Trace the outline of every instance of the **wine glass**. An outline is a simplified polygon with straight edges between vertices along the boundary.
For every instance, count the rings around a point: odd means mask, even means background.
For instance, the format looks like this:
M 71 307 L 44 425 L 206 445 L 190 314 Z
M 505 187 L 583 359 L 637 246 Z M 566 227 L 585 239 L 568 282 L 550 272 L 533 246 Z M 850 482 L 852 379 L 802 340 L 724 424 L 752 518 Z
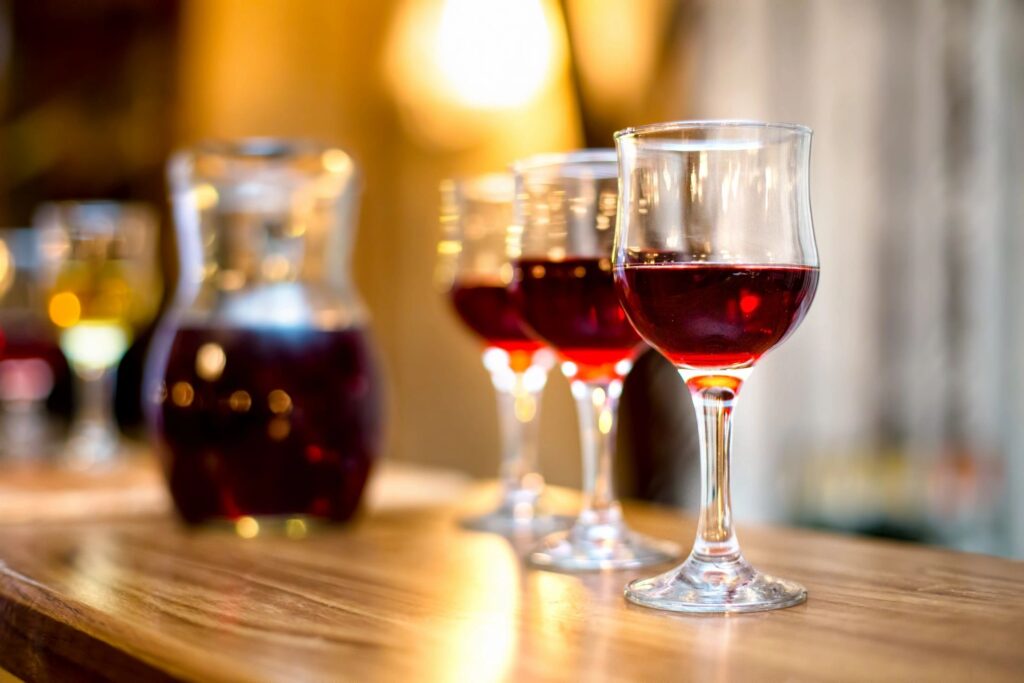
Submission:
M 642 342 L 630 325 L 616 297 L 610 258 L 616 210 L 617 172 L 615 152 L 609 149 L 540 156 L 516 162 L 516 221 L 510 229 L 508 250 L 515 266 L 510 288 L 516 306 L 529 329 L 556 350 L 577 403 L 583 470 L 584 507 L 570 530 L 548 536 L 527 558 L 532 565 L 570 571 L 629 568 L 669 561 L 678 554 L 674 545 L 640 536 L 627 528 L 613 488 L 613 472 L 617 407 L 623 381 Z
M 682 565 L 660 576 L 631 582 L 624 593 L 629 600 L 640 605 L 681 612 L 748 612 L 793 606 L 806 600 L 806 590 L 798 584 L 758 572 L 743 557 L 733 528 L 729 482 L 732 418 L 736 397 L 756 362 L 795 330 L 810 306 L 818 281 L 818 260 L 810 212 L 808 176 L 811 131 L 804 126 L 737 121 L 709 121 L 660 124 L 628 129 L 615 134 L 622 177 L 614 255 L 616 284 L 623 307 L 641 336 L 677 367 L 690 392 L 699 423 L 702 458 L 702 495 L 697 534 L 691 553 Z
M 437 280 L 462 322 L 483 344 L 483 364 L 489 372 L 497 395 L 501 444 L 501 501 L 496 509 L 481 516 L 461 520 L 466 528 L 510 535 L 542 534 L 567 526 L 568 519 L 544 513 L 538 504 L 545 483 L 537 470 L 538 435 L 540 399 L 555 357 L 545 345 L 529 336 L 511 302 L 506 286 L 513 274 L 506 253 L 506 234 L 511 221 L 514 184 L 511 174 L 491 174 L 442 182 L 441 237 L 438 246 Z
M 137 329 L 150 321 L 158 306 L 162 290 L 156 262 L 157 226 L 155 214 L 147 205 L 104 201 L 67 201 L 43 204 L 35 214 L 36 228 L 41 231 L 41 275 L 46 293 L 46 309 L 50 321 L 59 331 L 59 344 L 75 376 L 75 408 L 67 447 L 63 455 L 66 464 L 79 468 L 111 463 L 119 448 L 119 436 L 113 417 L 113 387 L 115 368 L 128 348 Z
M 0 228 L 0 457 L 23 458 L 36 458 L 45 454 L 51 449 L 50 432 L 45 404 L 54 387 L 58 371 L 65 367 L 53 333 L 41 311 L 39 279 L 37 275 L 39 260 L 39 246 L 38 231 L 28 228 Z

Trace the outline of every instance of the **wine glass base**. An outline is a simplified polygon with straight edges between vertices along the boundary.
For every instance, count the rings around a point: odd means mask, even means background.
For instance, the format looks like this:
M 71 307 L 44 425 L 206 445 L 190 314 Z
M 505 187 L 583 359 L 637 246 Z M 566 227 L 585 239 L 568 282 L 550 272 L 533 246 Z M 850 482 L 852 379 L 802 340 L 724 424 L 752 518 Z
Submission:
M 628 584 L 625 590 L 626 599 L 636 604 L 651 608 L 684 613 L 730 613 L 766 611 L 794 606 L 807 601 L 807 590 L 800 584 L 758 572 L 741 557 L 723 560 L 703 559 L 691 555 L 681 566 L 655 577 L 636 580 Z
M 74 427 L 62 451 L 58 457 L 58 462 L 65 468 L 79 470 L 92 470 L 108 468 L 114 465 L 118 458 L 121 450 L 121 443 L 118 434 L 112 430 L 96 425 L 87 424 Z
M 562 515 L 542 514 L 536 514 L 526 517 L 516 517 L 503 507 L 491 512 L 478 516 L 459 519 L 459 526 L 467 530 L 493 533 L 505 536 L 533 536 L 538 537 L 570 527 L 574 521 L 572 517 Z
M 527 563 L 538 568 L 572 572 L 627 569 L 669 562 L 679 557 L 680 549 L 675 544 L 650 538 L 624 529 L 621 534 L 605 539 L 597 539 L 570 531 L 549 535 L 527 558 Z

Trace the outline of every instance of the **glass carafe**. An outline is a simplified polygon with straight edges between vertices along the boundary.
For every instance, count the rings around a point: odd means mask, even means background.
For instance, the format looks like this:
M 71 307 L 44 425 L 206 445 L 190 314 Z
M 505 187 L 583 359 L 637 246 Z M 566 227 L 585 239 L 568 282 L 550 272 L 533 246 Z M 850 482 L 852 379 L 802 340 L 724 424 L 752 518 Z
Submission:
M 356 510 L 380 445 L 380 385 L 365 310 L 349 278 L 349 259 L 359 184 L 353 160 L 343 151 L 305 142 L 257 139 L 206 144 L 173 156 L 169 171 L 180 263 L 179 285 L 170 311 L 161 324 L 148 361 L 146 389 L 150 423 L 176 507 L 186 522 L 233 519 L 241 535 L 255 535 L 266 517 L 284 520 L 288 533 L 304 533 L 306 516 L 341 522 Z

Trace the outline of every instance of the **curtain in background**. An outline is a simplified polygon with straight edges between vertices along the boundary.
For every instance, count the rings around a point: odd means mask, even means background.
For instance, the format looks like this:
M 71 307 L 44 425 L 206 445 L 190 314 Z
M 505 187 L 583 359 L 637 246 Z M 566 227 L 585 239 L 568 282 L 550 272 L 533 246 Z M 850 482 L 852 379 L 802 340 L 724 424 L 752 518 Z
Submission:
M 812 202 L 823 269 L 815 305 L 798 333 L 764 360 L 744 390 L 737 413 L 735 479 L 740 517 L 797 520 L 941 542 L 972 549 L 1024 554 L 1024 502 L 1009 491 L 1024 491 L 1024 226 L 1024 136 L 1019 129 L 1024 111 L 1024 3 L 1007 0 L 816 2 L 809 0 L 702 0 L 688 4 L 662 91 L 651 101 L 651 111 L 690 118 L 751 118 L 804 122 L 815 129 L 812 157 Z

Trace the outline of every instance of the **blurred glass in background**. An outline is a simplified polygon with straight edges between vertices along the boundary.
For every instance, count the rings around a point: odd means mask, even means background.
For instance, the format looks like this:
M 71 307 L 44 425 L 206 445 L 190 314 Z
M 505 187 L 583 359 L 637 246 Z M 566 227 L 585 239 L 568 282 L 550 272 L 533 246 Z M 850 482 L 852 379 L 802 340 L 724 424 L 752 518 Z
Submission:
M 36 212 L 35 229 L 39 236 L 39 275 L 45 295 L 45 309 L 50 323 L 57 329 L 60 348 L 72 368 L 75 380 L 75 406 L 67 445 L 61 448 L 60 458 L 69 465 L 82 468 L 111 463 L 120 451 L 120 439 L 114 420 L 114 379 L 117 366 L 137 333 L 152 321 L 163 293 L 156 265 L 156 214 L 145 204 L 104 201 L 63 201 L 42 204 Z
M 74 199 L 141 200 L 166 211 L 163 168 L 172 147 L 172 107 L 180 6 L 175 2 L 147 4 L 117 0 L 100 0 L 86 4 L 42 0 L 30 3 L 0 2 L 0 156 L 0 225 L 32 225 L 37 207 L 48 201 Z M 137 435 L 141 424 L 139 393 L 143 351 L 150 330 L 144 329 L 135 336 L 117 371 L 116 415 L 122 429 Z M 72 377 L 64 360 L 46 407 L 55 420 L 58 444 L 73 406 Z M 41 297 L 44 326 L 53 328 L 47 320 L 46 297 Z M 164 259 L 163 268 L 173 267 L 173 259 Z M 171 253 L 167 243 L 159 251 Z M 164 231 L 161 238 L 170 239 L 170 232 Z M 55 330 L 46 332 L 55 341 Z
M 818 299 L 802 328 L 784 347 L 766 357 L 743 395 L 734 482 L 739 520 L 794 522 L 1024 556 L 1024 271 L 1016 265 L 1024 260 L 1024 133 L 1018 129 L 1024 105 L 1024 6 L 1014 0 L 813 2 L 809 0 L 405 0 L 378 2 L 201 0 L 155 3 L 118 0 L 1 3 L 0 222 L 26 225 L 39 202 L 76 196 L 164 202 L 162 167 L 170 149 L 206 138 L 263 135 L 312 137 L 349 149 L 365 171 L 366 191 L 354 261 L 355 282 L 366 298 L 391 377 L 390 457 L 492 474 L 497 424 L 483 397 L 491 390 L 476 366 L 476 349 L 432 291 L 430 258 L 437 239 L 437 183 L 445 177 L 502 169 L 512 158 L 608 143 L 615 128 L 661 120 L 733 117 L 796 121 L 815 128 L 812 196 L 822 267 Z M 696 485 L 692 419 L 676 395 L 683 385 L 657 358 L 643 357 L 626 383 L 620 438 L 623 492 L 690 505 Z M 553 386 L 543 397 L 540 466 L 551 483 L 579 485 L 571 402 L 565 387 Z M 138 396 L 124 389 L 119 413 L 130 421 Z M 164 230 L 163 266 L 173 276 L 169 234 Z M 130 349 L 119 375 L 132 378 Z
M 3 458 L 20 460 L 37 458 L 49 455 L 53 448 L 56 431 L 47 412 L 46 403 L 52 393 L 58 376 L 66 375 L 67 367 L 44 315 L 45 303 L 38 273 L 40 258 L 38 232 L 28 228 L 0 229 L 0 454 Z

